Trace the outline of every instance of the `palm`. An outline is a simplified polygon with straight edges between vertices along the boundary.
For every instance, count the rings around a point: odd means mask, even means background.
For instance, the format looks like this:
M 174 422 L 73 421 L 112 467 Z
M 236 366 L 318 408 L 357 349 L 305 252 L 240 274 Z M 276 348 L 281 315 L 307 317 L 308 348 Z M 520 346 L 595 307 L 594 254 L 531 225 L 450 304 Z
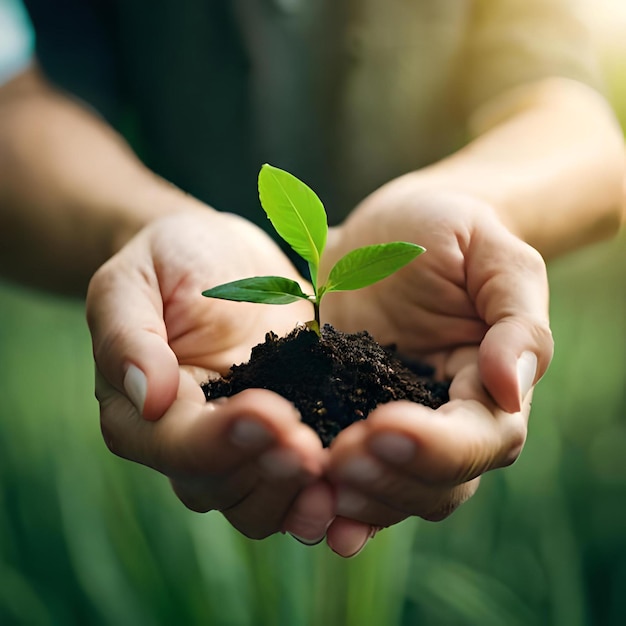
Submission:
M 296 271 L 279 249 L 260 231 L 244 221 L 231 215 L 212 215 L 204 219 L 196 214 L 187 220 L 179 217 L 170 224 L 160 222 L 159 229 L 151 233 L 151 242 L 163 303 L 163 317 L 168 335 L 168 341 L 180 364 L 224 373 L 232 364 L 247 360 L 251 347 L 262 341 L 268 329 L 280 334 L 289 330 L 299 321 L 306 321 L 312 314 L 311 304 L 303 302 L 288 306 L 272 306 L 229 302 L 202 297 L 202 291 L 223 282 L 256 275 L 283 275 L 298 280 Z
M 412 263 L 387 279 L 363 290 L 329 295 L 324 304 L 324 314 L 328 320 L 346 330 L 368 329 L 381 343 L 397 345 L 402 352 L 424 356 L 470 344 L 477 345 L 488 329 L 477 308 L 476 295 L 467 279 L 472 270 L 467 255 L 471 245 L 470 236 L 472 214 L 468 206 L 466 222 L 458 219 L 463 213 L 457 204 L 436 200 L 430 200 L 417 207 L 404 207 L 396 213 L 390 208 L 382 219 L 371 219 L 370 210 L 366 203 L 363 217 L 359 216 L 359 209 L 332 240 L 327 261 L 332 262 L 350 248 L 383 240 L 409 240 L 424 246 L 428 251 Z

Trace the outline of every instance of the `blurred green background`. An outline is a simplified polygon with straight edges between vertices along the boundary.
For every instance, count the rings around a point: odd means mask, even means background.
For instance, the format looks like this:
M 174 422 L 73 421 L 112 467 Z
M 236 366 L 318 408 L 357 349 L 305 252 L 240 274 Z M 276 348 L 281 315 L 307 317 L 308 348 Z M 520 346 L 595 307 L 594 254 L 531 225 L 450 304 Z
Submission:
M 282 535 L 254 543 L 236 534 L 218 514 L 197 515 L 184 509 L 173 496 L 165 479 L 144 468 L 117 459 L 106 450 L 99 433 L 97 406 L 92 394 L 93 369 L 82 305 L 0 284 L 0 625 L 160 626 L 164 625 L 394 626 L 409 625 L 553 626 L 622 625 L 626 608 L 626 232 L 616 239 L 566 256 L 551 265 L 552 315 L 557 350 L 552 367 L 536 391 L 528 444 L 515 466 L 486 476 L 476 497 L 447 520 L 436 525 L 414 519 L 380 533 L 361 555 L 347 562 L 335 556 L 323 545 L 309 549 Z M 626 46 L 621 49 L 615 19 L 598 34 L 611 97 L 621 120 L 626 120 Z

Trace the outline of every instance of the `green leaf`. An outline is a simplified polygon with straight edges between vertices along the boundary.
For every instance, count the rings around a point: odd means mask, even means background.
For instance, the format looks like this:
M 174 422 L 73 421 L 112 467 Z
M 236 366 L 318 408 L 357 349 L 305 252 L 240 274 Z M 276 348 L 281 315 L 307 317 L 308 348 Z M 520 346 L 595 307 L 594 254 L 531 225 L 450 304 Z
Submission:
M 295 302 L 301 299 L 309 300 L 309 296 L 303 293 L 297 282 L 286 278 L 274 276 L 263 276 L 238 280 L 217 286 L 202 292 L 203 296 L 233 301 L 272 304 L 287 304 Z
M 309 264 L 314 285 L 316 284 L 318 270 L 321 255 L 325 247 L 328 230 L 326 213 L 323 204 L 315 193 L 304 183 L 288 172 L 266 164 L 261 167 L 258 180 L 259 195 L 262 206 L 278 234 Z
M 403 242 L 393 242 L 362 247 L 351 251 L 339 260 L 331 270 L 327 281 L 323 288 L 323 292 L 353 290 L 362 288 L 384 279 L 410 262 L 426 250 L 422 247 L 413 243 Z

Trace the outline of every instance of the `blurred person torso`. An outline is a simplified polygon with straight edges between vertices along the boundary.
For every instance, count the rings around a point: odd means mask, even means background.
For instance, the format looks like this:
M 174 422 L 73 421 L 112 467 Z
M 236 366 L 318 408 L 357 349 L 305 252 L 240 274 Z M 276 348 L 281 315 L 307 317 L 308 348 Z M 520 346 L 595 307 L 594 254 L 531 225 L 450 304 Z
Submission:
M 255 180 L 260 165 L 266 161 L 293 172 L 317 190 L 327 206 L 332 223 L 338 222 L 366 195 L 388 180 L 436 161 L 460 147 L 467 139 L 466 118 L 477 105 L 508 88 L 554 74 L 592 81 L 583 27 L 568 0 L 168 0 L 25 0 L 35 28 L 39 62 L 52 81 L 85 101 L 124 133 L 146 164 L 159 174 L 218 209 L 239 213 L 266 227 L 258 206 Z

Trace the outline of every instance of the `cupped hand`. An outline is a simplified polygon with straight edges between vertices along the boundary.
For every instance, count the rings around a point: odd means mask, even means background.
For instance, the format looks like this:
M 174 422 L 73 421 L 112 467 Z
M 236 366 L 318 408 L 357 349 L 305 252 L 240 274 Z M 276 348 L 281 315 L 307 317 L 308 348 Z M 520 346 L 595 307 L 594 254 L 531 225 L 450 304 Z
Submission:
M 520 453 L 526 436 L 531 390 L 549 365 L 553 348 L 548 318 L 548 288 L 545 265 L 539 253 L 517 238 L 502 224 L 495 210 L 485 202 L 460 194 L 437 191 L 417 191 L 411 174 L 383 187 L 363 202 L 341 227 L 332 232 L 325 260 L 326 268 L 353 247 L 386 241 L 403 240 L 422 244 L 428 251 L 391 277 L 363 290 L 327 295 L 321 316 L 345 331 L 369 330 L 382 344 L 396 344 L 400 352 L 432 363 L 439 377 L 451 379 L 450 402 L 435 410 L 402 401 L 378 407 L 365 421 L 354 424 L 340 434 L 332 446 L 329 476 L 337 490 L 337 521 L 352 520 L 351 534 L 366 538 L 373 528 L 391 525 L 413 514 L 433 521 L 444 518 L 475 492 L 482 473 L 512 463 Z M 330 526 L 328 538 L 340 542 L 346 533 Z
M 316 434 L 301 422 L 297 412 L 290 402 L 267 390 L 252 389 L 231 398 L 207 403 L 199 383 L 249 358 L 250 348 L 261 341 L 268 330 L 283 334 L 311 315 L 309 303 L 276 306 L 226 302 L 202 297 L 201 291 L 221 283 L 255 275 L 280 275 L 300 280 L 294 268 L 270 239 L 256 227 L 236 216 L 196 208 L 159 219 L 145 228 L 93 276 L 87 296 L 87 313 L 97 371 L 96 394 L 100 404 L 101 426 L 106 443 L 115 454 L 158 470 L 170 478 L 175 492 L 184 504 L 195 511 L 220 510 L 233 526 L 249 537 L 258 538 L 286 529 L 309 539 L 321 537 L 333 516 L 330 489 L 321 479 L 327 457 Z

